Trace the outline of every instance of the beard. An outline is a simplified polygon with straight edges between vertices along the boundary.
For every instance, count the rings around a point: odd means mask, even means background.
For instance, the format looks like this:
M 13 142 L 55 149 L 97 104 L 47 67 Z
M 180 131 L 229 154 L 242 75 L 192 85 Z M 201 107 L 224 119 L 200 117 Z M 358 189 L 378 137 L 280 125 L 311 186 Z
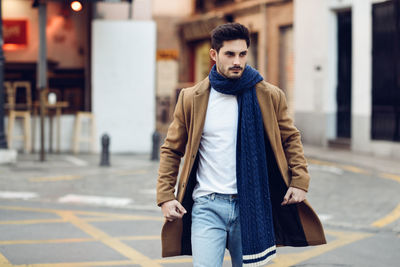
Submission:
M 240 66 L 235 66 L 227 68 L 225 68 L 222 66 L 217 66 L 217 68 L 218 72 L 226 78 L 231 79 L 237 79 L 241 78 L 245 65 L 244 67 Z

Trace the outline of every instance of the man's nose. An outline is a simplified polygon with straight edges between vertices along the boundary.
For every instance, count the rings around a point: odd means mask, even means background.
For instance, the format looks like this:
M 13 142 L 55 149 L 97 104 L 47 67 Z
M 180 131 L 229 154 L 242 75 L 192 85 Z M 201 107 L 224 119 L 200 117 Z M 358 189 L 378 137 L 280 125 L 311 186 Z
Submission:
M 239 56 L 235 56 L 233 64 L 236 65 L 240 65 L 240 63 Z

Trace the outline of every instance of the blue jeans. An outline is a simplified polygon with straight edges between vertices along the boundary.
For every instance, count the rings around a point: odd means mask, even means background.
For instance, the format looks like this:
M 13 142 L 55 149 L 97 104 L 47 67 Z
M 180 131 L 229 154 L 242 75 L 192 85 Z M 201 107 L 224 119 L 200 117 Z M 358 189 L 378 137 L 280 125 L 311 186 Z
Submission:
M 242 266 L 242 252 L 241 237 L 239 215 L 239 205 L 237 197 L 233 195 L 227 195 L 215 193 L 199 197 L 194 200 L 194 204 L 192 210 L 192 224 L 191 233 L 193 261 L 194 267 L 222 267 L 226 245 L 230 253 L 232 261 L 232 266 Z

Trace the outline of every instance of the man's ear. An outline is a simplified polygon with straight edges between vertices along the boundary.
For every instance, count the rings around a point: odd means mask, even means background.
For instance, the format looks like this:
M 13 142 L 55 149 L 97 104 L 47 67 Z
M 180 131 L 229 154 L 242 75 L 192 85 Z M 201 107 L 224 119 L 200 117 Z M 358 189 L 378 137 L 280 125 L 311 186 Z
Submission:
M 217 52 L 215 49 L 210 49 L 210 50 L 209 54 L 212 60 L 216 62 Z

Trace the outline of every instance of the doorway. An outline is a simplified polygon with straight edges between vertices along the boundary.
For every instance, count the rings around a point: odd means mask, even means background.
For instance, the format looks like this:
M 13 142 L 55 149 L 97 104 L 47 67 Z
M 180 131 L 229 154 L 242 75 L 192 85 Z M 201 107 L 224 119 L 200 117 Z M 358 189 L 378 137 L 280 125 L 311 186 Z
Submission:
M 337 13 L 337 21 L 338 59 L 337 79 L 338 79 L 336 96 L 337 104 L 337 139 L 347 140 L 350 145 L 351 131 L 351 102 L 352 66 L 352 15 L 351 10 Z
M 387 1 L 380 3 L 374 4 L 372 12 L 373 20 L 373 27 L 372 31 L 373 35 L 372 52 L 372 116 L 371 135 L 373 140 L 383 140 L 400 142 L 400 10 L 400 1 Z

